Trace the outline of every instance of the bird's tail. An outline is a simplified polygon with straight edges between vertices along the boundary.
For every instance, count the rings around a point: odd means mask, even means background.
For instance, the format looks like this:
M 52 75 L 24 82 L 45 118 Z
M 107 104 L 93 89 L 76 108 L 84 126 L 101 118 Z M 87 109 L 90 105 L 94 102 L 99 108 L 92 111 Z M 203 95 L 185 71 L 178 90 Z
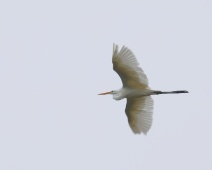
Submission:
M 179 90 L 175 91 L 167 91 L 169 92 L 155 91 L 156 96 L 157 95 L 162 94 L 173 94 L 186 93 L 190 93 L 188 91 L 184 90 Z

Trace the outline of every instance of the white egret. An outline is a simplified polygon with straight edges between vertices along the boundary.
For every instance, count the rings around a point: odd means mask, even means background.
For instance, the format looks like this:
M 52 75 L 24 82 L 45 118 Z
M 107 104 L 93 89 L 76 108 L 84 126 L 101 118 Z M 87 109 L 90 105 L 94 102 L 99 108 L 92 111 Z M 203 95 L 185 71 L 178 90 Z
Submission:
M 123 85 L 121 89 L 103 93 L 98 94 L 100 95 L 113 94 L 113 99 L 118 100 L 125 98 L 127 99 L 127 102 L 125 111 L 128 118 L 129 125 L 134 133 L 138 134 L 142 133 L 147 134 L 147 133 L 151 127 L 152 123 L 153 104 L 153 100 L 150 95 L 169 94 L 189 93 L 187 92 L 189 91 L 183 90 L 164 92 L 156 90 L 151 90 L 148 85 L 148 81 L 147 77 L 143 71 L 139 66 L 138 62 L 131 50 L 124 46 L 122 48 L 119 53 L 118 49 L 118 45 L 113 44 L 113 54 L 112 58 L 113 68 L 115 72 L 119 75 L 122 81 Z

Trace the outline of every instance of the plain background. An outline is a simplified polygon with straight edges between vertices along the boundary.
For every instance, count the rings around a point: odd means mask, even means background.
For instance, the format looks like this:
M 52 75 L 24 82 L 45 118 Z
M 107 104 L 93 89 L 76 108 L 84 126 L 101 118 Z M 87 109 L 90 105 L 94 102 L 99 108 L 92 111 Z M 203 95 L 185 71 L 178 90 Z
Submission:
M 11 1 L 1 0 L 0 5 L 0 161 L 0 170 L 115 170 L 142 170 L 171 170 L 212 170 L 212 104 L 211 100 L 212 90 L 211 64 L 212 60 L 212 0 L 180 0 L 172 1 L 166 0 L 114 1 L 110 0 L 106 1 L 88 0 L 90 1 L 46 0 L 27 1 L 27 0 Z M 127 119 L 124 112 L 126 100 L 115 102 L 111 96 L 98 96 L 97 93 L 119 89 L 122 85 L 119 77 L 112 69 L 112 43 L 117 43 L 121 48 L 124 44 L 133 51 L 143 69 L 147 75 L 152 89 L 165 90 L 188 90 L 190 94 L 154 96 L 154 119 L 152 128 L 147 135 L 134 135 L 128 125 Z

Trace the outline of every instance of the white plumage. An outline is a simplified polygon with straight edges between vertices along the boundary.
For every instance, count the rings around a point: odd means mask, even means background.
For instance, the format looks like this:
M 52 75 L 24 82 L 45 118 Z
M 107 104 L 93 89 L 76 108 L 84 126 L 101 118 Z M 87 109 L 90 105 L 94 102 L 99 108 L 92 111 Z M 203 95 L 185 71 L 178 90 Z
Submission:
M 123 46 L 119 53 L 118 50 L 118 46 L 114 44 L 113 47 L 113 58 L 112 56 L 113 67 L 114 71 L 116 71 L 120 77 L 122 81 L 124 87 L 139 88 L 147 88 L 148 86 L 148 81 L 147 77 L 139 66 L 139 64 L 132 51 L 127 48 Z
M 114 90 L 109 92 L 101 93 L 98 95 L 112 94 L 115 100 L 120 100 L 127 97 L 127 102 L 125 111 L 128 119 L 129 124 L 132 130 L 136 134 L 142 133 L 147 134 L 152 125 L 153 101 L 150 95 L 166 94 L 175 93 L 175 94 L 182 93 L 189 93 L 184 90 L 177 91 L 165 92 L 155 90 L 151 90 L 148 85 L 148 81 L 147 77 L 144 72 L 139 66 L 138 62 L 131 50 L 124 46 L 122 48 L 119 53 L 118 46 L 114 44 L 113 47 L 113 53 L 112 58 L 113 68 L 115 72 L 119 75 L 123 83 L 123 87 L 119 90 Z

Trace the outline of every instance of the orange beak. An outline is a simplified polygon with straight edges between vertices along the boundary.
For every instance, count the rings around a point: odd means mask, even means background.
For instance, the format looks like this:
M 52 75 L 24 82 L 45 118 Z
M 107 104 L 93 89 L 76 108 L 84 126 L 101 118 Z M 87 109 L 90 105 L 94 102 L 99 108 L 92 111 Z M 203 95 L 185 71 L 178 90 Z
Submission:
M 97 95 L 102 95 L 111 94 L 111 92 L 104 92 L 106 93 L 101 93 Z

